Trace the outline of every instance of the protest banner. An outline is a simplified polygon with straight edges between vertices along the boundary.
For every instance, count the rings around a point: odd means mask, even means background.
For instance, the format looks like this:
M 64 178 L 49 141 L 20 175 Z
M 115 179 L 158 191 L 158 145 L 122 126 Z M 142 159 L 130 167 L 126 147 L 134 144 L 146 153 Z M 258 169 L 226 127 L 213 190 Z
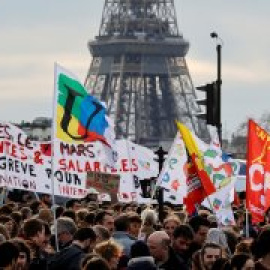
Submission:
M 117 151 L 118 159 L 116 166 L 119 169 L 114 171 L 117 173 L 121 176 L 118 199 L 122 202 L 128 202 L 135 201 L 139 203 L 147 203 L 151 201 L 150 198 L 144 198 L 142 192 L 141 185 L 141 181 L 152 178 L 153 177 L 157 177 L 158 173 L 158 164 L 155 160 L 155 155 L 152 150 L 134 143 L 128 140 L 123 139 L 116 141 L 116 147 Z
M 50 193 L 51 185 L 46 174 L 46 170 L 43 169 L 46 162 L 43 156 L 41 144 L 38 142 L 31 141 L 27 135 L 20 129 L 10 123 L 0 122 L 0 187 L 7 187 L 10 189 L 20 189 L 35 192 Z
M 94 188 L 94 189 L 100 193 L 106 193 L 110 195 L 112 202 L 116 202 L 117 200 L 117 196 L 119 188 L 120 176 L 116 174 L 103 173 L 99 172 L 88 172 L 87 175 L 86 185 L 86 189 Z

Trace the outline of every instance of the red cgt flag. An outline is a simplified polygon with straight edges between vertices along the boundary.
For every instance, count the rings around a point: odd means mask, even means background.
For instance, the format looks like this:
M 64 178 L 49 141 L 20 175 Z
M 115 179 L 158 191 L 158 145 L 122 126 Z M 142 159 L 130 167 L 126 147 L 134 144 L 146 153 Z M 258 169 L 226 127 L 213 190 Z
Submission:
M 186 209 L 189 215 L 195 214 L 194 213 L 201 204 L 206 197 L 207 196 L 205 191 L 201 183 L 201 181 L 198 175 L 197 170 L 194 164 L 192 162 L 188 164 L 187 173 L 187 194 L 185 198 L 184 199 L 184 204 L 186 205 Z
M 270 135 L 262 128 L 252 120 L 249 120 L 248 135 L 247 165 L 246 196 L 246 204 L 252 216 L 252 222 L 256 223 L 264 221 L 264 214 L 270 205 L 270 184 L 269 186 L 270 178 Z

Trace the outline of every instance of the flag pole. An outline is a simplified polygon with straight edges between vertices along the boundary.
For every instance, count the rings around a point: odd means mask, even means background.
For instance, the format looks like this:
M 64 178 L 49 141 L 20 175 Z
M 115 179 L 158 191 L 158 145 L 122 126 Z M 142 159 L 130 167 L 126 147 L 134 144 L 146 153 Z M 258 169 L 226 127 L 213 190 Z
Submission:
M 53 212 L 53 216 L 54 222 L 53 220 L 54 225 L 55 243 L 56 250 L 57 252 L 59 251 L 58 234 L 57 226 L 56 213 L 55 194 L 54 181 L 54 156 L 55 136 L 56 126 L 55 128 L 56 123 L 56 119 L 55 119 L 57 107 L 56 108 L 57 103 L 56 84 L 58 83 L 57 80 L 57 63 L 55 63 L 54 66 L 54 88 L 53 107 L 53 117 L 52 132 L 51 139 L 52 137 L 51 144 L 51 188 L 52 198 Z
M 246 213 L 246 219 L 245 217 L 246 221 L 246 225 L 245 223 L 246 227 L 245 225 L 246 229 L 246 238 L 249 238 L 249 213 L 246 205 L 245 209 L 246 207 L 245 215 Z
M 6 187 L 4 187 L 2 188 L 1 197 L 0 206 L 3 206 L 5 201 L 6 189 Z
M 1 194 L 1 197 L 0 206 L 3 206 L 4 205 L 7 193 L 7 186 L 3 186 Z M 5 160 L 7 164 L 7 155 L 6 146 L 4 143 L 4 148 Z M 8 172 L 7 171 L 7 165 L 6 163 L 4 174 L 5 179 L 7 179 Z

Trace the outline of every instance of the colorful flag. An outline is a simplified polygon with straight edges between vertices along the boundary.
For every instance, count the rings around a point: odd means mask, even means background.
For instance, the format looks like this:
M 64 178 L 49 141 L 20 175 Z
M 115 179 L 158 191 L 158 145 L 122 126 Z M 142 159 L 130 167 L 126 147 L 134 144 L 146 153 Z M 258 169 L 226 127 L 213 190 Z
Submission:
M 110 146 L 113 143 L 114 135 L 113 129 L 106 115 L 106 109 L 103 103 L 102 103 L 94 97 L 90 95 L 76 77 L 56 64 L 55 95 L 55 102 L 54 137 L 66 142 L 79 143 L 99 141 Z
M 217 218 L 217 221 L 222 225 L 231 225 L 234 223 L 234 219 L 232 218 L 231 197 L 231 193 L 234 188 L 234 186 L 236 178 L 233 178 L 228 184 L 209 196 L 208 197 L 208 198 L 203 201 L 202 205 L 206 207 L 214 212 Z
M 186 195 L 187 191 L 186 178 L 187 180 L 187 155 L 184 142 L 179 132 L 178 132 L 169 152 L 166 162 L 161 172 L 157 181 L 157 185 L 164 188 L 164 201 L 167 201 L 173 204 L 183 204 L 183 199 Z
M 216 127 L 208 125 L 208 128 L 210 133 L 211 141 L 209 147 L 203 153 L 203 157 L 205 168 L 217 191 L 227 186 L 233 181 L 235 182 L 239 172 L 240 166 L 239 162 L 233 159 L 221 149 L 217 132 Z M 232 202 L 234 199 L 234 197 L 238 197 L 233 187 L 231 194 L 236 194 L 232 196 Z
M 270 185 L 269 187 L 270 179 L 270 138 L 269 134 L 252 120 L 249 120 L 248 135 L 247 165 L 246 195 L 246 201 L 247 207 L 252 215 L 252 219 L 253 223 L 263 222 L 264 218 L 264 214 L 270 205 Z
M 212 182 L 209 176 L 204 167 L 203 157 L 203 153 L 202 149 L 199 149 L 199 147 L 196 141 L 199 141 L 199 138 L 198 138 L 184 125 L 178 122 L 177 121 L 177 126 L 182 136 L 190 157 L 196 169 L 197 174 L 200 179 L 203 188 L 205 192 L 205 195 L 208 196 L 212 194 L 212 193 L 216 191 L 215 187 Z

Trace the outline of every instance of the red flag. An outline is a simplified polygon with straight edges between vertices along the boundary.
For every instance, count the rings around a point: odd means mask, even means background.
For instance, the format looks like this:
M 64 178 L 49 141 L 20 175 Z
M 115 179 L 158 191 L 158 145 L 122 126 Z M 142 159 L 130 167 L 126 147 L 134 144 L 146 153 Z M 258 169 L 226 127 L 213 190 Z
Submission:
M 209 176 L 204 168 L 204 164 L 202 154 L 200 149 L 199 148 L 195 139 L 195 135 L 184 125 L 178 122 L 177 121 L 177 126 L 182 136 L 184 142 L 197 172 L 197 174 L 200 179 L 201 183 L 206 194 L 208 196 L 215 192 L 216 190 L 214 185 Z
M 202 202 L 206 197 L 206 193 L 202 185 L 197 173 L 197 170 L 193 163 L 189 163 L 187 171 L 187 195 L 185 199 L 184 197 L 184 204 L 186 205 L 186 209 L 189 214 L 193 214 L 196 210 L 196 206 L 200 206 Z
M 236 191 L 234 189 L 234 199 L 233 203 L 234 205 L 239 207 L 240 205 L 240 199 Z
M 252 120 L 249 120 L 248 137 L 247 165 L 246 195 L 246 204 L 252 216 L 252 222 L 255 223 L 262 222 L 264 219 L 264 214 L 267 209 L 270 205 L 270 192 L 268 183 L 270 178 L 270 138 L 269 134 Z

